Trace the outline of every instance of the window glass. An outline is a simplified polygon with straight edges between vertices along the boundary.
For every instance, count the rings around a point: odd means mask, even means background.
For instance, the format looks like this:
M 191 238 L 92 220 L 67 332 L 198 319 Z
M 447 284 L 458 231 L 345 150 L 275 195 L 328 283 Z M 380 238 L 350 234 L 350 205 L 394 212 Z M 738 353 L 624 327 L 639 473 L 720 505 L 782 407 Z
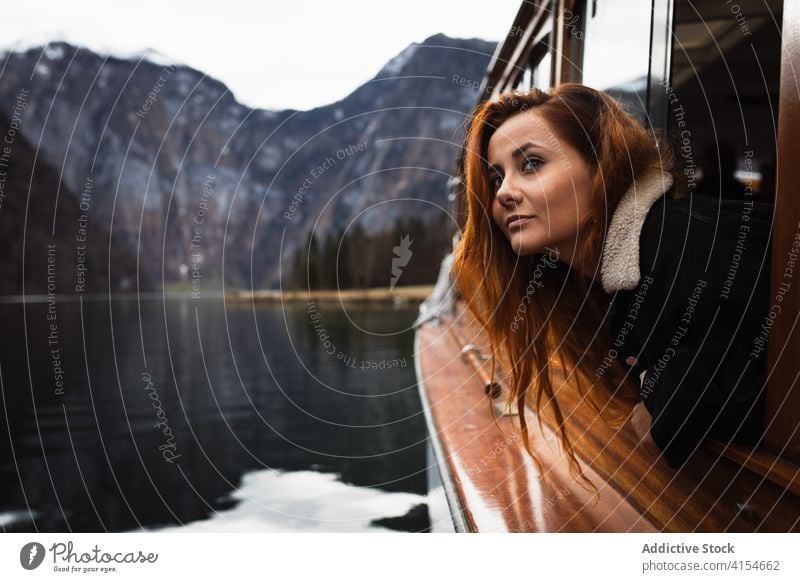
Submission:
M 552 59 L 550 49 L 550 38 L 549 36 L 544 40 L 547 50 L 533 68 L 531 80 L 531 86 L 547 91 L 551 90 L 551 75 Z
M 649 69 L 651 18 L 651 1 L 605 0 L 596 1 L 588 0 L 583 13 L 585 28 L 583 35 L 583 61 L 582 78 L 585 85 L 608 92 L 627 105 L 632 112 L 641 111 L 643 115 L 646 110 L 647 85 Z
M 781 2 L 744 2 L 733 4 L 708 0 L 676 0 L 670 87 L 663 88 L 669 100 L 670 129 L 678 142 L 689 191 L 727 198 L 742 198 L 747 187 L 755 194 L 749 199 L 770 202 L 774 201 L 774 181 L 780 61 Z

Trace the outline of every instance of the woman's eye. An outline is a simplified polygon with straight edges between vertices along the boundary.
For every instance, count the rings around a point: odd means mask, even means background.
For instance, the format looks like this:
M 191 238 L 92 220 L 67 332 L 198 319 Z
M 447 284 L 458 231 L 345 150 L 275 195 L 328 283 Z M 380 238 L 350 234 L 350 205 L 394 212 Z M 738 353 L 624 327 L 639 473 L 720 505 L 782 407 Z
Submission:
M 534 157 L 526 158 L 524 162 L 523 169 L 526 171 L 534 171 L 542 165 L 544 161 L 540 158 Z
M 503 177 L 499 175 L 494 175 L 490 180 L 491 191 L 496 192 L 499 188 L 502 183 Z

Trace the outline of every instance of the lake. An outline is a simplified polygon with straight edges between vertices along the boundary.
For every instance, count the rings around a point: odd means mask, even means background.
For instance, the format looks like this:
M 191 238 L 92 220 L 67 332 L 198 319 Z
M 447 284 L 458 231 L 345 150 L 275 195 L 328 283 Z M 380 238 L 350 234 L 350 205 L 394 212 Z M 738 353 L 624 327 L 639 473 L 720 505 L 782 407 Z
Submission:
M 314 304 L 257 307 L 229 304 L 220 299 L 155 299 L 90 300 L 1 304 L 0 375 L 4 413 L 0 421 L 0 524 L 4 531 L 125 531 L 145 529 L 221 531 L 424 531 L 429 525 L 426 497 L 426 430 L 414 374 L 412 326 L 418 307 L 324 307 Z

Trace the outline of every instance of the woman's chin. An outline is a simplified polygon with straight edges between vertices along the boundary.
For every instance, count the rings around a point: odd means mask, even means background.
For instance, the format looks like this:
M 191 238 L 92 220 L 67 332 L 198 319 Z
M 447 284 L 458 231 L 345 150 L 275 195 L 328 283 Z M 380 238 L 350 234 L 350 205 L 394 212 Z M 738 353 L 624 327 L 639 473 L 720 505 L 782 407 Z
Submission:
M 513 252 L 520 257 L 526 257 L 543 251 L 543 245 L 533 244 L 529 241 L 521 240 L 512 236 L 510 242 L 510 246 Z
M 531 256 L 540 251 L 534 250 L 530 248 L 526 247 L 519 248 L 519 247 L 512 246 L 512 250 L 518 257 L 522 258 Z

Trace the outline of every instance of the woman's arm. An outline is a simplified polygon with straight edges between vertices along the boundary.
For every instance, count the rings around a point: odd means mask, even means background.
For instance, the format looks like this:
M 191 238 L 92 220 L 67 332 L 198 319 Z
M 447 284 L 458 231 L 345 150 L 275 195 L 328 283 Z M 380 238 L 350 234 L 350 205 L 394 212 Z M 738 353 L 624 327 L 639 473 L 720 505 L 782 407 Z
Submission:
M 707 206 L 699 215 L 677 211 L 667 212 L 662 229 L 643 231 L 642 259 L 651 263 L 648 270 L 658 291 L 649 295 L 641 310 L 637 333 L 642 340 L 647 369 L 641 388 L 644 405 L 652 416 L 650 436 L 671 466 L 680 467 L 709 434 L 726 439 L 754 436 L 753 428 L 757 423 L 764 378 L 762 357 L 753 354 L 752 345 L 767 312 L 769 285 L 769 254 L 768 230 L 754 228 L 754 223 L 727 208 L 715 222 Z

